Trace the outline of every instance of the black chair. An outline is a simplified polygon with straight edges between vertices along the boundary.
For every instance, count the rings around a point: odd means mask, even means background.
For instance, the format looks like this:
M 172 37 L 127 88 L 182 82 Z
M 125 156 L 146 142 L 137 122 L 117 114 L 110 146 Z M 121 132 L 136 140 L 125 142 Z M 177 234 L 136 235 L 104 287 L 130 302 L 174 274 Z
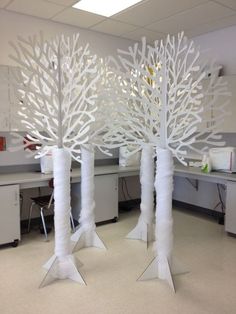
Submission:
M 40 214 L 43 226 L 44 234 L 45 234 L 46 242 L 48 239 L 48 235 L 47 228 L 45 222 L 44 216 L 44 212 L 47 210 L 53 209 L 54 203 L 54 198 L 53 183 L 53 179 L 51 179 L 48 184 L 48 186 L 52 189 L 52 193 L 46 195 L 34 197 L 31 198 L 32 202 L 29 210 L 28 227 L 28 232 L 30 232 L 30 228 L 31 222 L 32 212 L 35 205 L 40 208 Z M 71 224 L 73 232 L 75 231 L 74 221 L 73 220 L 72 213 L 70 213 L 70 216 Z

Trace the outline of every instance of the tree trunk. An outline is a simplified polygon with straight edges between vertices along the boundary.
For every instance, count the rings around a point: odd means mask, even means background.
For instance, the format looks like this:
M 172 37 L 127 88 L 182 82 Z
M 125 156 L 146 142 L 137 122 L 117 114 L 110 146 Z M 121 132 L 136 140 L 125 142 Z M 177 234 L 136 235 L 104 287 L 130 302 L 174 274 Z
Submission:
M 93 145 L 88 144 L 81 147 L 81 162 L 82 160 L 81 167 L 81 209 L 79 221 L 80 227 L 86 230 L 91 230 L 91 229 L 95 230 L 95 216 L 94 211 L 95 207 L 94 194 L 94 149 Z
M 158 277 L 161 279 L 166 279 L 166 260 L 171 264 L 173 245 L 173 229 L 172 206 L 173 177 L 173 158 L 171 152 L 167 149 L 157 148 L 157 154 L 156 177 L 155 181 L 156 197 L 156 231 L 155 229 L 156 241 L 155 250 L 158 257 Z
M 95 216 L 94 209 L 95 211 L 94 190 L 94 146 L 90 144 L 87 144 L 81 147 L 81 202 L 81 208 L 79 222 L 80 224 L 78 230 L 71 236 L 71 240 L 75 243 L 74 250 L 80 249 L 86 247 L 92 247 L 105 248 L 103 243 L 96 233 Z
M 154 205 L 154 197 L 153 193 L 154 187 L 154 164 L 153 147 L 149 144 L 144 144 L 142 149 L 141 158 L 140 172 L 141 194 L 141 200 L 140 209 L 141 211 L 138 222 L 136 226 L 127 236 L 127 238 L 135 239 L 139 239 L 145 241 L 153 239 L 153 219 L 154 215 L 153 211 Z
M 66 256 L 71 253 L 70 246 L 70 217 L 71 207 L 70 202 L 71 198 L 70 193 L 70 180 L 71 158 L 69 152 L 62 148 L 60 149 L 53 149 L 53 163 L 54 185 L 54 217 L 55 239 L 55 255 L 59 258 Z

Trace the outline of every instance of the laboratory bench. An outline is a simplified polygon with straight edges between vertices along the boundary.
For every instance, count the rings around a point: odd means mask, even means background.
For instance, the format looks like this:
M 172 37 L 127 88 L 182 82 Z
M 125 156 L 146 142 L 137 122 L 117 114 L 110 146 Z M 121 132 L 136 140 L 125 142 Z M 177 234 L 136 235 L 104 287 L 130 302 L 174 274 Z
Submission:
M 43 174 L 39 172 L 20 172 L 18 173 L 0 174 L 0 198 L 3 205 L 1 210 L 4 210 L 4 216 L 1 212 L 0 235 L 0 244 L 5 242 L 10 239 L 6 235 L 10 229 L 15 229 L 12 233 L 10 242 L 20 238 L 20 207 L 19 192 L 25 189 L 48 186 L 48 182 L 52 178 L 52 174 Z M 118 165 L 108 165 L 106 166 L 96 166 L 94 171 L 95 179 L 95 197 L 96 207 L 95 212 L 96 222 L 118 218 L 118 179 L 123 177 L 135 176 L 139 175 L 139 167 L 135 166 L 121 167 Z M 219 172 L 203 173 L 200 168 L 188 167 L 178 164 L 174 168 L 174 176 L 179 177 L 183 177 L 189 180 L 194 180 L 196 190 L 199 184 L 203 181 L 224 185 L 226 189 L 226 201 L 224 205 L 225 209 L 225 231 L 236 235 L 236 174 L 224 173 Z M 81 172 L 79 167 L 71 170 L 71 179 L 72 207 L 74 211 L 78 212 L 80 205 L 80 188 Z

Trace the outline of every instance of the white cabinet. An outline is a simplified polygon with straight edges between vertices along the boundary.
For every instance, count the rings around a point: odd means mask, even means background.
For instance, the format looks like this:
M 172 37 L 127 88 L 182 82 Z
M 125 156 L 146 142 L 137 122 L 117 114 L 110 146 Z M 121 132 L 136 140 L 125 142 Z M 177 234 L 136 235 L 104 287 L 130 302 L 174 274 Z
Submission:
M 110 175 L 105 175 L 95 176 L 95 205 L 96 203 L 95 210 L 95 221 L 98 222 L 109 220 L 116 220 L 118 217 L 118 175 L 116 174 L 112 174 Z
M 9 115 L 10 111 L 9 94 L 8 75 L 8 66 L 6 66 L 0 65 L 0 131 L 9 131 L 10 129 L 10 122 Z
M 25 127 L 21 123 L 21 119 L 18 114 L 19 106 L 19 101 L 17 98 L 13 83 L 14 81 L 14 75 L 17 70 L 17 67 L 10 66 L 0 65 L 0 131 L 4 132 L 11 131 L 26 131 Z
M 18 113 L 20 106 L 20 100 L 18 97 L 17 92 L 15 88 L 14 84 L 9 84 L 9 93 L 10 113 L 10 119 L 9 117 L 10 123 L 10 130 L 13 131 L 26 131 L 26 127 L 21 123 L 21 118 L 19 114 Z M 15 81 L 15 77 L 17 74 L 18 68 L 16 67 L 11 66 L 10 68 L 9 66 L 9 81 L 10 83 Z
M 99 222 L 111 220 L 117 221 L 116 220 L 118 217 L 118 174 L 109 174 L 107 175 L 103 175 L 95 176 L 94 180 L 95 182 L 95 191 L 94 195 L 95 203 L 95 222 Z M 78 220 L 81 207 L 81 198 L 80 183 L 73 183 L 71 190 L 71 203 L 73 216 L 75 220 Z
M 200 124 L 199 129 L 201 130 L 205 128 L 208 128 L 214 121 L 215 114 L 214 110 L 214 106 L 219 106 L 219 107 L 227 101 L 229 101 L 229 105 L 227 107 L 228 114 L 225 118 L 223 123 L 220 127 L 220 131 L 224 133 L 235 133 L 236 131 L 236 125 L 235 121 L 236 113 L 236 75 L 231 75 L 233 76 L 224 76 L 222 77 L 225 82 L 227 82 L 228 88 L 228 90 L 231 95 L 225 96 L 218 96 L 217 98 L 213 91 L 211 95 L 207 97 L 209 98 L 205 98 L 204 103 L 206 104 L 210 102 L 211 102 L 213 97 L 216 97 L 215 102 L 213 102 L 212 109 L 211 107 L 209 111 L 203 113 L 203 117 L 209 121 Z M 206 89 L 209 83 L 209 79 L 205 79 L 207 80 L 203 80 L 203 90 Z
M 0 186 L 0 198 L 1 202 L 0 209 L 0 244 L 12 243 L 14 247 L 18 244 L 18 240 L 20 240 L 20 213 L 19 190 L 19 185 L 9 185 L 5 186 Z
M 2 132 L 6 132 L 10 131 L 10 127 L 9 114 L 9 110 L 1 107 L 1 104 L 0 106 L 0 131 Z
M 227 182 L 226 202 L 225 227 L 225 230 L 230 233 L 235 234 L 236 234 L 236 192 L 235 194 L 236 188 L 236 182 L 228 181 Z
M 231 96 L 228 96 L 229 102 L 228 108 L 229 114 L 225 119 L 223 124 L 222 126 L 222 130 L 223 132 L 234 133 L 236 132 L 236 125 L 235 121 L 236 117 L 236 75 L 231 75 L 233 76 L 225 76 L 225 80 L 227 81 L 228 85 L 228 89 L 231 94 Z

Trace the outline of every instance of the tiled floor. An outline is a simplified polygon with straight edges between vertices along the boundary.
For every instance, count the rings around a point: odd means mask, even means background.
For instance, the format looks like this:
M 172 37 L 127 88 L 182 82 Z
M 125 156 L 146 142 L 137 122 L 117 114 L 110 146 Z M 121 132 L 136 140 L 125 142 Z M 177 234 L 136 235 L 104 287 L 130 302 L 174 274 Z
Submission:
M 49 286 L 37 289 L 44 276 L 44 271 L 41 266 L 53 254 L 53 233 L 50 233 L 50 242 L 44 242 L 44 237 L 35 231 L 23 236 L 22 241 L 17 248 L 0 248 L 0 314 L 7 314 L 63 314 L 176 314 L 236 314 L 236 238 L 229 237 L 224 231 L 224 226 L 218 225 L 216 221 L 184 211 L 174 210 L 174 225 L 175 243 L 174 254 L 189 270 L 188 274 L 175 277 L 177 292 L 173 293 L 165 282 L 157 280 L 142 282 L 136 281 L 153 257 L 152 247 L 147 250 L 143 242 L 125 239 L 125 235 L 132 229 L 138 219 L 138 211 L 133 211 L 121 214 L 118 223 L 104 225 L 97 228 L 98 233 L 105 243 L 108 249 L 107 251 L 91 248 L 81 250 L 75 254 L 83 264 L 80 270 L 88 286 L 83 286 L 68 280 L 57 281 Z

